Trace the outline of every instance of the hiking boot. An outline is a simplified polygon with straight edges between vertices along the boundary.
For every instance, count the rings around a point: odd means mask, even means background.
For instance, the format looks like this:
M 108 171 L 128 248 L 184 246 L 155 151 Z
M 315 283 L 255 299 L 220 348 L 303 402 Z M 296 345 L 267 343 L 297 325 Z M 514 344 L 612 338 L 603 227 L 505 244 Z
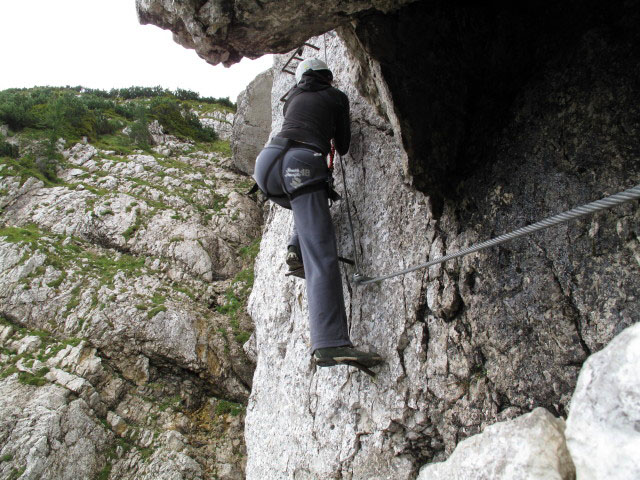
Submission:
M 294 271 L 302 268 L 303 264 L 299 249 L 299 248 L 293 245 L 289 245 L 287 248 L 287 253 L 286 262 L 288 266 L 290 271 Z
M 313 355 L 317 365 L 321 367 L 333 366 L 343 364 L 353 366 L 363 371 L 369 375 L 376 376 L 369 368 L 383 363 L 384 359 L 379 354 L 360 351 L 351 346 L 343 346 L 341 347 L 335 347 L 321 348 L 314 351 Z

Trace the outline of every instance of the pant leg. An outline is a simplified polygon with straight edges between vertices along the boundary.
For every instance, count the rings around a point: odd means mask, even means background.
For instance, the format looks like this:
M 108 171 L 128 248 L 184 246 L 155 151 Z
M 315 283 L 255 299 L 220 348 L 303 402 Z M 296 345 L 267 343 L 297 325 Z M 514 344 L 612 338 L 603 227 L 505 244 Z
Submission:
M 288 244 L 288 246 L 293 246 L 299 249 L 300 249 L 300 244 L 299 237 L 297 229 L 295 222 L 295 217 L 291 235 Z
M 321 348 L 350 345 L 341 278 L 338 263 L 335 232 L 328 205 L 328 196 L 325 189 L 296 196 L 291 202 L 305 269 L 312 351 Z

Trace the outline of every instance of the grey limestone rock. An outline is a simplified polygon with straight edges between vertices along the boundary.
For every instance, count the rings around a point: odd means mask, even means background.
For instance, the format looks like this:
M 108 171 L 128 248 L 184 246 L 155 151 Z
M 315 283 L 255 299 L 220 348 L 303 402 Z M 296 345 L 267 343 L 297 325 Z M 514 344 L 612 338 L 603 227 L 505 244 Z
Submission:
M 233 165 L 239 170 L 248 174 L 252 174 L 254 169 L 256 157 L 267 142 L 271 131 L 271 93 L 273 82 L 273 70 L 269 69 L 257 76 L 238 97 L 237 104 L 237 112 L 234 119 L 231 141 L 233 156 Z
M 389 12 L 412 0 L 358 0 L 346 2 L 333 2 L 273 1 L 267 2 L 215 0 L 204 1 L 136 0 L 136 6 L 141 24 L 153 24 L 173 32 L 175 41 L 184 47 L 195 49 L 200 56 L 212 64 L 222 63 L 228 66 L 240 61 L 242 57 L 256 58 L 267 52 L 282 53 L 299 46 L 312 35 L 317 35 L 347 23 L 361 13 L 374 11 Z
M 235 115 L 233 112 L 219 111 L 215 111 L 210 113 L 204 113 L 198 116 L 202 125 L 213 129 L 217 133 L 219 138 L 223 140 L 230 140 L 232 135 L 232 128 L 234 121 Z
M 243 478 L 242 416 L 232 416 L 219 406 L 223 400 L 204 397 L 193 376 L 184 373 L 176 375 L 165 369 L 160 371 L 146 359 L 142 361 L 147 379 L 134 378 L 122 365 L 122 361 L 132 357 L 111 355 L 107 357 L 87 341 L 61 341 L 43 331 L 18 328 L 2 319 L 0 329 L 0 459 L 0 474 L 4 478 L 20 478 L 51 480 L 66 478 L 92 478 L 107 476 L 112 479 L 209 478 L 205 472 L 215 472 L 219 479 L 234 480 Z M 39 348 L 30 355 L 20 354 L 20 347 L 34 338 L 40 339 Z
M 165 134 L 160 123 L 150 126 L 157 143 L 155 155 L 140 151 L 125 156 L 80 142 L 65 150 L 57 175 L 64 181 L 55 187 L 33 178 L 25 178 L 5 164 L 0 179 L 0 341 L 0 477 L 56 480 L 61 478 L 158 479 L 205 479 L 213 475 L 226 480 L 243 479 L 245 456 L 243 437 L 244 404 L 250 392 L 254 363 L 241 348 L 253 329 L 242 305 L 251 286 L 252 255 L 246 253 L 260 233 L 262 209 L 240 192 L 246 191 L 246 178 L 231 168 L 231 160 L 219 153 L 198 152 L 193 144 Z
M 572 399 L 567 424 L 567 443 L 576 467 L 577 478 L 581 480 L 610 479 L 630 479 L 640 477 L 640 394 L 640 324 L 635 324 L 622 332 L 601 351 L 591 356 L 582 367 L 575 392 Z
M 73 391 L 56 384 L 50 384 L 42 387 L 26 386 L 18 382 L 18 374 L 13 374 L 0 383 L 0 456 L 12 460 L 0 462 L 0 474 L 5 478 L 11 478 L 12 472 L 22 472 L 22 479 L 90 478 L 98 472 L 104 462 L 106 446 L 112 441 L 112 434 L 104 429 L 84 399 L 74 398 Z
M 427 465 L 421 469 L 417 480 L 571 480 L 575 478 L 575 471 L 564 437 L 565 424 L 563 419 L 556 418 L 543 408 L 537 408 L 531 412 L 509 421 L 497 423 L 487 427 L 482 433 L 468 438 L 459 443 L 449 458 L 444 462 Z
M 556 417 L 566 415 L 582 362 L 638 318 L 638 208 L 632 203 L 627 205 L 511 243 L 364 288 L 349 282 L 354 268 L 345 267 L 343 277 L 351 337 L 357 345 L 376 350 L 386 358 L 375 382 L 349 367 L 315 369 L 310 357 L 304 282 L 285 277 L 284 247 L 291 228 L 291 213 L 271 205 L 267 207 L 266 225 L 256 266 L 256 285 L 249 303 L 254 321 L 257 365 L 247 416 L 248 479 L 275 476 L 303 478 L 415 478 L 422 464 L 447 459 L 460 441 L 492 425 L 543 406 Z M 416 191 L 401 137 L 402 120 L 395 116 L 392 88 L 379 76 L 375 87 L 384 94 L 371 103 L 357 91 L 365 57 L 371 72 L 382 71 L 357 45 L 331 38 L 326 54 L 338 86 L 350 96 L 352 115 L 352 147 L 344 163 L 356 235 L 356 247 L 366 275 L 387 273 L 426 261 L 629 187 L 638 173 L 636 133 L 640 127 L 635 105 L 624 100 L 637 97 L 636 79 L 625 74 L 623 58 L 630 58 L 629 45 L 596 29 L 573 43 L 571 62 L 553 62 L 518 95 L 504 129 L 485 140 L 493 156 L 444 198 Z M 279 70 L 288 55 L 277 58 L 272 97 L 275 133 L 282 122 L 280 98 L 294 81 Z M 353 250 L 343 201 L 333 207 L 340 255 L 353 257 Z M 343 191 L 339 161 L 335 173 L 339 193 Z M 609 112 L 620 112 L 623 130 Z M 325 54 L 305 48 L 304 56 Z M 310 41 L 323 46 L 323 38 Z

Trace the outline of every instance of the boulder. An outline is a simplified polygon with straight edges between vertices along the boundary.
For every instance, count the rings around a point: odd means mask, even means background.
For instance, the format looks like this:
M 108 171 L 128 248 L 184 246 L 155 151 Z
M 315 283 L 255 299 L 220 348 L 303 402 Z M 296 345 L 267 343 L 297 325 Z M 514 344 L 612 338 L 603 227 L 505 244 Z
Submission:
M 256 157 L 268 140 L 271 129 L 271 94 L 274 71 L 270 69 L 257 76 L 238 97 L 237 106 L 237 112 L 234 119 L 231 141 L 233 156 L 233 165 L 239 170 L 249 174 L 253 173 Z
M 538 408 L 511 421 L 500 422 L 487 427 L 482 433 L 468 438 L 459 443 L 451 456 L 444 462 L 427 465 L 421 469 L 417 480 L 573 480 L 575 472 L 564 438 L 565 421 L 560 418 L 556 418 L 543 408 Z
M 626 329 L 613 340 L 606 348 L 590 357 L 585 363 L 580 373 L 576 389 L 571 403 L 566 432 L 568 447 L 576 467 L 577 480 L 623 480 L 640 478 L 640 322 Z

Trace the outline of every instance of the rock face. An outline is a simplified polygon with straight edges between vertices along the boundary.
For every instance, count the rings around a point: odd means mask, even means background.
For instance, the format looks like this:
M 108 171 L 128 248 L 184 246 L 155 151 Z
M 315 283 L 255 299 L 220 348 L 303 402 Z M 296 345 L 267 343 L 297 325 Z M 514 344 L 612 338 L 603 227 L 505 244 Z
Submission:
M 532 480 L 536 479 L 555 480 L 571 480 L 575 478 L 575 470 L 564 438 L 565 422 L 561 419 L 557 419 L 543 408 L 536 408 L 534 411 L 510 421 L 498 423 L 486 428 L 482 433 L 461 441 L 446 462 L 428 465 L 421 469 L 417 480 L 448 480 L 457 479 L 480 480 Z
M 257 76 L 238 97 L 237 104 L 237 111 L 233 124 L 233 134 L 231 142 L 234 166 L 239 170 L 248 174 L 252 174 L 254 169 L 256 157 L 268 140 L 271 129 L 271 94 L 273 82 L 273 70 L 270 69 Z
M 462 439 L 481 431 L 489 424 L 516 417 L 541 405 L 556 416 L 566 415 L 581 363 L 639 317 L 638 232 L 639 211 L 633 203 L 456 261 L 366 287 L 349 284 L 352 268 L 343 271 L 352 341 L 382 353 L 387 359 L 375 382 L 348 367 L 315 370 L 310 357 L 303 281 L 284 277 L 284 247 L 291 228 L 290 213 L 270 206 L 256 269 L 256 284 L 249 308 L 256 324 L 257 365 L 247 417 L 248 478 L 283 477 L 308 478 L 384 478 L 413 479 L 424 464 L 446 459 Z M 350 96 L 352 111 L 352 147 L 345 166 L 356 233 L 356 247 L 366 275 L 399 270 L 632 186 L 638 172 L 636 132 L 640 129 L 637 112 L 637 79 L 622 71 L 638 69 L 635 45 L 610 35 L 606 28 L 594 28 L 570 44 L 562 55 L 571 61 L 549 60 L 541 73 L 528 81 L 510 105 L 506 127 L 485 137 L 483 150 L 466 152 L 484 157 L 447 196 L 427 196 L 412 187 L 411 163 L 397 129 L 403 126 L 391 102 L 393 92 L 379 75 L 373 83 L 380 94 L 371 105 L 356 89 L 366 72 L 382 72 L 379 64 L 355 45 L 335 39 L 328 42 L 327 56 L 340 88 Z M 274 132 L 282 122 L 279 99 L 291 85 L 293 78 L 279 71 L 287 56 L 277 58 L 273 92 Z M 354 256 L 344 206 L 334 206 L 340 254 Z M 339 191 L 343 192 L 339 164 L 335 175 Z
M 100 356 L 97 349 L 78 339 L 59 341 L 41 331 L 35 331 L 38 344 L 26 357 L 23 348 L 35 336 L 27 336 L 24 328 L 16 328 L 4 320 L 0 328 L 1 362 L 12 366 L 3 371 L 0 386 L 0 459 L 0 476 L 6 478 L 45 479 L 76 478 L 144 478 L 152 479 L 207 478 L 206 472 L 217 472 L 220 478 L 243 479 L 238 456 L 242 443 L 242 425 L 240 419 L 222 413 L 219 401 L 213 398 L 206 400 L 196 414 L 185 412 L 184 404 L 197 403 L 197 389 L 188 376 L 175 376 L 166 372 L 153 382 L 137 377 L 134 382 L 120 376 L 111 359 Z M 123 369 L 124 377 L 130 377 L 131 370 Z
M 575 394 L 572 399 L 567 425 L 567 443 L 576 467 L 577 478 L 581 480 L 612 478 L 628 479 L 640 477 L 640 400 L 640 323 L 628 328 L 611 342 L 606 348 L 590 357 L 585 364 L 580 374 Z
M 18 382 L 18 373 L 8 378 L 0 384 L 0 425 L 3 446 L 0 455 L 7 460 L 0 463 L 0 474 L 4 478 L 17 478 L 12 472 L 21 472 L 24 478 L 89 478 L 97 472 L 105 461 L 104 453 L 113 439 L 113 434 L 103 427 L 96 419 L 90 407 L 84 399 L 75 398 L 72 390 L 57 384 L 51 384 L 41 387 L 26 387 Z M 26 459 L 27 467 L 23 469 L 14 468 L 14 459 L 18 462 L 22 459 Z
M 222 63 L 227 66 L 239 62 L 243 56 L 255 59 L 267 52 L 282 53 L 299 46 L 308 38 L 349 22 L 353 17 L 373 11 L 387 12 L 412 0 L 358 0 L 346 2 L 335 2 L 275 1 L 265 2 L 217 0 L 192 0 L 184 2 L 176 2 L 172 0 L 135 0 L 139 19 L 142 24 L 153 24 L 173 32 L 175 41 L 184 47 L 195 49 L 200 56 L 212 64 Z
M 247 190 L 247 178 L 233 171 L 230 159 L 219 153 L 196 150 L 192 144 L 164 134 L 161 124 L 150 125 L 156 152 L 122 154 L 79 143 L 63 152 L 65 159 L 58 171 L 59 186 L 48 186 L 34 177 L 23 178 L 12 162 L 2 163 L 0 183 L 0 384 L 0 474 L 1 478 L 57 479 L 61 478 L 158 479 L 244 479 L 243 404 L 250 393 L 254 364 L 242 348 L 252 329 L 250 319 L 240 309 L 253 277 L 249 250 L 260 233 L 262 211 L 254 202 L 238 192 Z
M 250 304 L 256 331 L 243 347 L 252 326 L 235 308 L 253 279 L 243 260 L 250 239 L 259 234 L 260 208 L 237 193 L 246 180 L 228 169 L 231 161 L 164 137 L 153 154 L 120 155 L 83 144 L 67 149 L 62 185 L 47 189 L 39 180 L 24 180 L 4 164 L 0 181 L 3 231 L 0 241 L 0 311 L 3 315 L 0 394 L 21 397 L 20 409 L 0 409 L 1 468 L 4 476 L 57 478 L 63 453 L 79 463 L 69 474 L 123 478 L 243 478 L 242 405 L 250 391 L 246 420 L 247 478 L 415 480 L 423 466 L 446 460 L 464 439 L 542 406 L 556 418 L 567 414 L 582 363 L 639 318 L 640 211 L 636 202 L 457 260 L 366 287 L 350 283 L 353 267 L 343 269 L 351 338 L 358 345 L 378 351 L 387 359 L 374 380 L 349 367 L 316 369 L 310 358 L 304 281 L 283 276 L 285 246 L 291 227 L 291 214 L 269 204 Z M 141 19 L 173 30 L 178 41 L 215 63 L 295 47 L 313 33 L 341 24 L 340 37 L 316 38 L 301 54 L 325 57 L 351 102 L 353 135 L 350 154 L 336 166 L 337 188 L 344 194 L 341 172 L 345 171 L 349 196 L 333 207 L 340 254 L 361 259 L 362 274 L 373 275 L 402 269 L 634 185 L 640 177 L 640 54 L 638 2 L 547 2 L 480 9 L 462 2 L 375 2 L 319 3 L 138 0 Z M 636 421 L 636 391 L 593 373 L 584 380 L 586 398 L 599 385 L 620 389 L 619 406 Z M 282 123 L 280 98 L 293 83 L 281 68 L 289 54 L 276 58 L 272 94 L 274 132 Z M 575 428 L 603 417 L 598 409 L 575 413 Z M 344 202 L 352 207 L 356 239 L 352 243 Z M 95 454 L 84 455 L 81 431 L 94 442 Z M 577 454 L 578 473 L 590 466 Z M 613 425 L 635 441 L 630 428 Z M 638 359 L 620 346 L 635 368 Z M 633 377 L 623 367 L 617 378 Z M 515 421 L 527 423 L 541 412 Z M 558 479 L 571 473 L 560 466 Z

